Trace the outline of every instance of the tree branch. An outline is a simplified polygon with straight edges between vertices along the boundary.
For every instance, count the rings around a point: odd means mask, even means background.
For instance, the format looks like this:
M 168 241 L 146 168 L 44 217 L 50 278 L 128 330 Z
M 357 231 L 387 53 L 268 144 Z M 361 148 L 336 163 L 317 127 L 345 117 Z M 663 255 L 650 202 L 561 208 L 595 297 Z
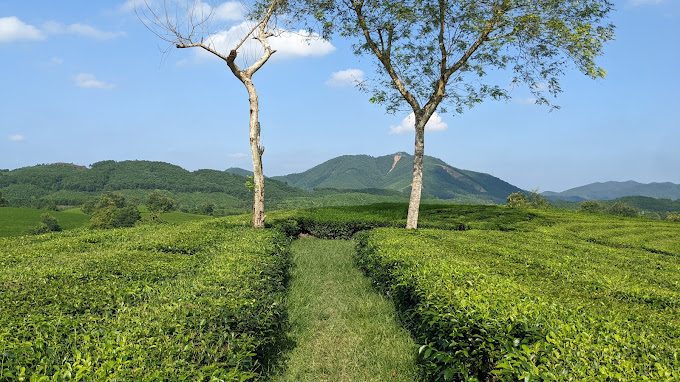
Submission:
M 396 71 L 391 62 L 391 51 L 381 51 L 370 34 L 370 31 L 362 11 L 363 2 L 359 0 L 352 0 L 352 7 L 357 17 L 358 22 L 368 45 L 382 64 L 397 89 L 412 108 L 414 111 L 419 111 L 421 108 L 415 96 L 408 90 Z M 393 29 L 391 29 L 390 36 L 391 40 L 391 34 Z M 390 45 L 391 41 L 388 41 L 388 45 Z

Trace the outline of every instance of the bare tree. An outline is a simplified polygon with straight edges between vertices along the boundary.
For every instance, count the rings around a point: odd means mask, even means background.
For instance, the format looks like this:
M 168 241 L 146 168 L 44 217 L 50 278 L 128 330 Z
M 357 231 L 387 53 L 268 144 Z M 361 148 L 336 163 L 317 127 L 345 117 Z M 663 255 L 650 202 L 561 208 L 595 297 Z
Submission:
M 262 12 L 251 12 L 254 16 L 252 28 L 244 33 L 240 41 L 227 52 L 219 50 L 211 37 L 216 30 L 210 28 L 214 17 L 214 8 L 206 5 L 199 0 L 164 0 L 162 4 L 151 3 L 150 0 L 144 0 L 144 5 L 136 10 L 138 16 L 147 28 L 163 40 L 167 41 L 179 49 L 188 48 L 201 48 L 225 61 L 232 72 L 245 86 L 249 97 L 250 110 L 249 131 L 250 146 L 253 168 L 254 195 L 253 200 L 253 227 L 264 227 L 265 220 L 264 205 L 264 179 L 262 161 L 264 147 L 260 143 L 259 105 L 258 95 L 252 77 L 269 59 L 276 52 L 270 45 L 268 38 L 275 36 L 275 21 L 279 0 L 270 0 Z M 236 62 L 239 52 L 250 38 L 258 41 L 264 52 L 246 68 L 242 69 Z

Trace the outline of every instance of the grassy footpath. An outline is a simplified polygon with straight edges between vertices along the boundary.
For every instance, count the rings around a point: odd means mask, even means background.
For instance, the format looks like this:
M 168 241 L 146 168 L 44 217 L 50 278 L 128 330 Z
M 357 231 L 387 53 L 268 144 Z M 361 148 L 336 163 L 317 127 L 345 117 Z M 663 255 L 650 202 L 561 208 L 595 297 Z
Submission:
M 290 335 L 295 347 L 287 355 L 285 369 L 275 381 L 415 381 L 421 379 L 416 364 L 417 347 L 406 332 L 398 325 L 393 305 L 387 299 L 375 293 L 369 280 L 363 276 L 352 260 L 356 245 L 350 241 L 337 241 L 303 238 L 293 243 L 292 250 L 294 264 L 287 307 L 291 323 Z

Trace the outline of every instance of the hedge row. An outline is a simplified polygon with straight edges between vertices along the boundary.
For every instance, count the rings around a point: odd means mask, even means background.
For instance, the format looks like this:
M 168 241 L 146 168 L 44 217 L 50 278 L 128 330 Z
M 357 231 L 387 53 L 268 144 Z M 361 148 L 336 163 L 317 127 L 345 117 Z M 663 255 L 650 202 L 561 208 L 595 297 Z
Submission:
M 412 232 L 395 229 L 379 229 L 359 234 L 358 263 L 381 289 L 392 296 L 406 323 L 422 345 L 421 356 L 433 380 L 577 380 L 600 381 L 623 380 L 677 380 L 680 376 L 680 293 L 680 258 L 638 250 L 613 248 L 574 238 L 559 229 L 553 232 L 450 231 L 425 229 Z
M 226 230 L 220 220 L 171 226 L 164 225 L 102 231 L 77 230 L 56 234 L 0 240 L 0 376 L 0 380 L 104 380 L 217 380 L 238 381 L 262 379 L 262 367 L 279 336 L 285 315 L 282 306 L 286 273 L 289 266 L 286 237 L 275 231 L 234 227 Z

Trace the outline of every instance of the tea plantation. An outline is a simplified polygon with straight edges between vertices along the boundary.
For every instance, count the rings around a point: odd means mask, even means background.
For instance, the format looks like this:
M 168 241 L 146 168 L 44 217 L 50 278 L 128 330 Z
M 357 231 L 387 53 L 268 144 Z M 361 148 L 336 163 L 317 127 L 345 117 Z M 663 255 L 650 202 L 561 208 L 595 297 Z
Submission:
M 160 225 L 103 231 L 77 230 L 39 236 L 0 239 L 0 380 L 220 380 L 247 380 L 257 377 L 281 327 L 283 283 L 288 264 L 285 238 L 275 231 L 232 227 L 223 222 L 210 221 L 172 226 Z
M 249 216 L 101 231 L 80 229 L 44 235 L 0 238 L 0 380 L 42 380 L 276 380 L 276 364 L 285 359 L 287 274 L 291 266 L 287 244 L 301 233 L 323 238 L 354 238 L 357 244 L 356 263 L 380 291 L 391 298 L 404 325 L 420 348 L 418 358 L 428 380 L 479 381 L 495 380 L 674 381 L 680 377 L 680 224 L 573 212 L 485 206 L 422 205 L 419 230 L 404 231 L 407 206 L 401 203 L 365 206 L 269 212 L 267 230 L 248 229 Z

